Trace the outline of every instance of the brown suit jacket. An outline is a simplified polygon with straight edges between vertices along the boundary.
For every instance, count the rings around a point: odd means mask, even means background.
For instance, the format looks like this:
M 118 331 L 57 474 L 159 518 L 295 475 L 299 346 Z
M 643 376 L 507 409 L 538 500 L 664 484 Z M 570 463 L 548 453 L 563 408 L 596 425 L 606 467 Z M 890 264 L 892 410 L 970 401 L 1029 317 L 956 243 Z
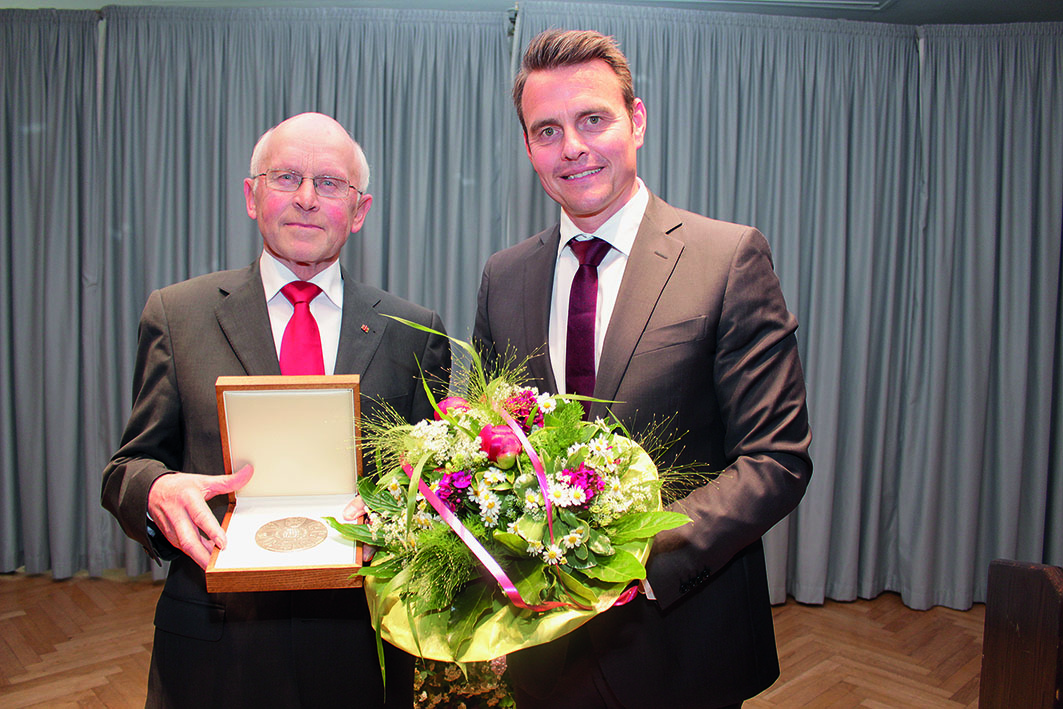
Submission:
M 207 594 L 203 571 L 185 555 L 176 552 L 155 614 L 156 634 L 149 680 L 149 706 L 283 706 L 349 704 L 352 697 L 361 697 L 358 706 L 381 706 L 383 695 L 374 639 L 361 590 Z M 104 471 L 102 501 L 127 534 L 156 557 L 156 549 L 173 550 L 162 538 L 148 539 L 147 492 L 155 478 L 170 471 L 221 475 L 223 466 L 214 384 L 217 376 L 280 374 L 257 261 L 246 269 L 211 273 L 151 293 L 141 319 L 134 379 L 132 411 L 120 447 Z M 448 342 L 383 317 L 391 313 L 443 331 L 437 314 L 355 281 L 344 272 L 344 297 L 340 340 L 335 373 L 361 374 L 362 416 L 369 416 L 385 401 L 413 422 L 431 415 L 432 410 L 419 379 L 418 360 L 427 374 L 445 377 L 451 359 Z M 411 705 L 411 658 L 389 649 L 388 701 L 397 707 Z M 212 499 L 211 506 L 220 520 L 227 498 Z
M 738 702 L 768 687 L 779 674 L 760 536 L 798 505 L 811 474 L 804 382 L 795 340 L 796 320 L 786 309 L 766 240 L 756 229 L 714 220 L 673 208 L 652 194 L 628 261 L 604 342 L 594 397 L 617 402 L 607 407 L 637 436 L 655 423 L 668 422 L 668 431 L 682 437 L 661 463 L 691 464 L 721 475 L 710 484 L 688 484 L 683 497 L 669 507 L 692 516 L 694 523 L 657 535 L 648 565 L 648 579 L 658 601 L 638 600 L 597 617 L 576 633 L 586 633 L 609 687 L 627 707 L 708 707 Z M 489 360 L 510 350 L 521 357 L 533 355 L 530 374 L 541 389 L 557 391 L 546 348 L 550 297 L 560 233 L 558 225 L 492 256 L 484 267 L 474 336 Z M 514 681 L 533 695 L 546 696 L 565 659 L 566 638 L 509 657 Z M 606 404 L 595 403 L 591 415 L 604 415 Z

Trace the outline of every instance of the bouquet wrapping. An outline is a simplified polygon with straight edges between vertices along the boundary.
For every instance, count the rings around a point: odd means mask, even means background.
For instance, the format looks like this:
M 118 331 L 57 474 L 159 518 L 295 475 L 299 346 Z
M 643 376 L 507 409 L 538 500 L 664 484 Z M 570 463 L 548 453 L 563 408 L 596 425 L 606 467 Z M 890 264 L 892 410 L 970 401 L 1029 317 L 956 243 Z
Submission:
M 411 425 L 399 420 L 368 422 L 366 440 L 377 462 L 376 475 L 359 480 L 359 490 L 368 511 L 366 524 L 330 523 L 348 538 L 378 547 L 371 566 L 361 569 L 373 623 L 384 640 L 419 657 L 461 663 L 488 660 L 560 637 L 636 593 L 635 582 L 645 578 L 645 565 L 655 533 L 689 522 L 687 516 L 662 510 L 657 470 L 646 451 L 625 434 L 618 422 L 584 421 L 580 397 L 546 394 L 520 384 L 520 372 L 503 372 L 488 381 L 472 346 L 454 339 L 471 357 L 469 372 L 461 392 L 435 403 L 436 418 Z

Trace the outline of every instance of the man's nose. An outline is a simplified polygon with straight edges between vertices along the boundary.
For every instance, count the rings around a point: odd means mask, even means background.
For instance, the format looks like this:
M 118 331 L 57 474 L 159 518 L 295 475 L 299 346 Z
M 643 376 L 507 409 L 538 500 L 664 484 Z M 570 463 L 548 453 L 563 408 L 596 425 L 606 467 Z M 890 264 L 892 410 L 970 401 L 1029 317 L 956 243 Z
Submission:
M 316 208 L 318 202 L 318 198 L 312 177 L 304 177 L 295 193 L 295 201 L 302 209 L 309 210 Z
M 566 130 L 563 135 L 562 152 L 562 156 L 568 160 L 576 160 L 587 151 L 586 143 L 577 130 Z

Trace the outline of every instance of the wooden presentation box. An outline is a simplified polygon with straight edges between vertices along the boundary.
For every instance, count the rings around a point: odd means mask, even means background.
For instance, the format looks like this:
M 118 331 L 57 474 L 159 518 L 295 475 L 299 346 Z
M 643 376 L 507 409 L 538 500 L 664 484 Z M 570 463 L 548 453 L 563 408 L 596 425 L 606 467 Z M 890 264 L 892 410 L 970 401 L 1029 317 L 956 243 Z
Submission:
M 359 376 L 355 375 L 326 376 L 246 376 L 217 378 L 216 390 L 225 472 L 231 474 L 250 462 L 255 470 L 249 484 L 231 495 L 222 524 L 228 539 L 225 551 L 215 548 L 205 573 L 208 592 L 289 590 L 360 587 L 363 579 L 355 575 L 362 562 L 362 546 L 340 536 L 322 519 L 328 515 L 342 520 L 343 509 L 357 493 L 356 481 L 361 469 Z

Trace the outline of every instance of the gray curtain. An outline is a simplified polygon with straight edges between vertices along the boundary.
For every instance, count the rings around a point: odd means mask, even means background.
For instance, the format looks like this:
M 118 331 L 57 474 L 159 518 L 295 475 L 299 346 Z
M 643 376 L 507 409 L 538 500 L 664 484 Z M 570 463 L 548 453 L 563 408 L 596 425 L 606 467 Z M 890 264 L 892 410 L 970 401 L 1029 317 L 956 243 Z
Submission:
M 907 406 L 902 425 L 903 453 L 899 463 L 904 504 L 898 508 L 898 558 L 896 585 L 915 608 L 937 603 L 961 608 L 984 598 L 986 565 L 998 557 L 1063 564 L 1063 493 L 1058 447 L 1063 427 L 1059 414 L 1061 341 L 1060 253 L 1063 200 L 1063 37 L 1060 24 L 924 29 L 920 94 L 921 157 L 917 177 L 925 193 L 910 241 L 909 293 L 912 325 L 903 356 L 907 363 L 903 390 Z
M 617 6 L 522 2 L 513 39 L 508 14 L 387 10 L 108 8 L 101 14 L 0 10 L 1 136 L 0 329 L 0 571 L 53 569 L 57 576 L 121 566 L 135 574 L 147 564 L 98 505 L 99 475 L 125 424 L 138 315 L 149 290 L 206 271 L 244 266 L 257 255 L 261 240 L 245 212 L 241 188 L 252 145 L 262 130 L 297 111 L 323 110 L 350 127 L 370 157 L 374 203 L 364 229 L 347 244 L 343 262 L 355 276 L 437 309 L 453 333 L 468 336 L 480 271 L 487 255 L 556 221 L 557 213 L 528 164 L 508 94 L 513 62 L 533 34 L 549 26 L 591 27 L 617 36 L 632 62 L 637 92 L 648 104 L 649 126 L 639 172 L 650 188 L 679 207 L 760 227 L 770 241 L 788 302 L 800 320 L 799 338 L 809 384 L 815 476 L 802 506 L 767 536 L 773 598 L 815 602 L 899 591 L 908 605 L 965 607 L 984 598 L 987 562 L 998 556 L 1063 565 L 1063 461 L 1057 445 L 1063 412 L 1060 264 L 1063 196 L 1063 27 L 1056 24 L 924 28 Z
M 94 239 L 98 207 L 96 67 L 96 15 L 90 12 L 0 11 L 0 97 L 0 284 L 0 572 L 24 565 L 30 573 L 53 569 L 57 576 L 68 576 L 88 565 L 88 536 L 99 530 L 98 475 L 86 474 L 83 448 L 87 434 L 85 415 L 96 416 L 82 367 L 85 299 L 94 274 L 82 271 L 82 258 Z

